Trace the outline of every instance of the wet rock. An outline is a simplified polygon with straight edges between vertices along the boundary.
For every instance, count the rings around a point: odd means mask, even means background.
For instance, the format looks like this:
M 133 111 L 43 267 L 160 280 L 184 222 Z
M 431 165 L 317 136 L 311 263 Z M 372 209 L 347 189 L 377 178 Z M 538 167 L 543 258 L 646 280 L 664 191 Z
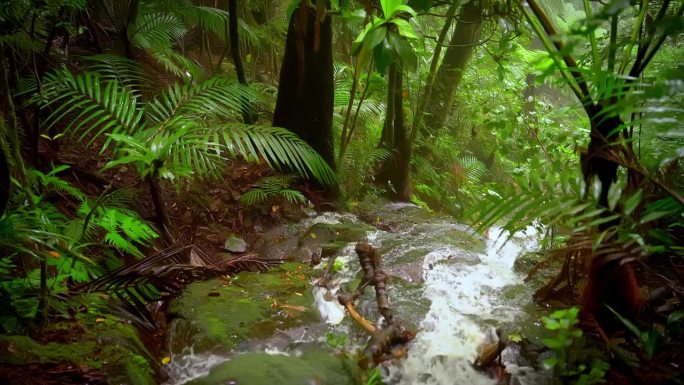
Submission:
M 424 279 L 423 274 L 423 261 L 417 261 L 415 262 L 397 266 L 389 266 L 384 269 L 387 274 L 395 277 L 405 281 L 409 283 L 422 283 Z
M 289 260 L 317 264 L 321 259 L 333 255 L 349 243 L 362 240 L 371 227 L 367 225 L 353 222 L 345 222 L 343 223 L 316 223 L 310 226 L 301 228 L 296 225 L 288 225 L 278 226 L 267 231 L 255 242 L 253 247 L 258 254 L 269 259 Z
M 168 315 L 174 319 L 170 322 L 166 340 L 169 353 L 180 353 L 184 347 L 193 345 L 196 353 L 218 350 L 229 350 L 241 341 L 252 338 L 262 338 L 270 336 L 276 331 L 320 321 L 318 311 L 314 308 L 310 280 L 310 270 L 307 266 L 296 263 L 287 263 L 266 273 L 243 272 L 231 281 L 217 279 L 194 283 L 188 286 L 184 293 L 169 304 Z M 208 293 L 218 294 L 209 297 Z

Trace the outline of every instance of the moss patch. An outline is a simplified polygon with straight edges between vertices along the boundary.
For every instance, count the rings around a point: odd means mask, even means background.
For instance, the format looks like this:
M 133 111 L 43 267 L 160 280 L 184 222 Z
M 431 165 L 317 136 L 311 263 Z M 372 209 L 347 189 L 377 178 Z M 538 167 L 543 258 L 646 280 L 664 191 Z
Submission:
M 141 342 L 133 326 L 114 320 L 106 320 L 88 327 L 80 340 L 69 343 L 61 343 L 53 342 L 46 344 L 42 344 L 26 336 L 17 335 L 11 336 L 0 335 L 0 363 L 14 366 L 42 364 L 48 365 L 53 364 L 67 363 L 86 371 L 95 370 L 103 372 L 110 383 L 120 383 L 140 385 L 156 384 L 153 359 Z
M 207 377 L 190 383 L 196 385 L 208 385 L 229 383 L 231 380 L 240 385 L 261 385 L 268 384 L 291 385 L 316 384 L 327 385 L 346 385 L 355 383 L 347 372 L 342 359 L 334 356 L 329 352 L 314 351 L 305 353 L 298 357 L 279 355 L 271 355 L 264 353 L 252 353 L 240 355 L 225 363 L 214 368 Z
M 178 318 L 173 322 L 184 322 L 191 331 L 185 338 L 191 338 L 191 341 L 167 341 L 171 351 L 176 352 L 180 347 L 193 345 L 196 352 L 211 350 L 215 348 L 230 349 L 240 342 L 250 338 L 268 337 L 277 329 L 285 329 L 317 321 L 321 318 L 313 305 L 309 266 L 297 263 L 287 263 L 265 273 L 243 272 L 231 281 L 217 279 L 190 284 L 182 296 L 171 302 L 169 309 L 169 314 Z

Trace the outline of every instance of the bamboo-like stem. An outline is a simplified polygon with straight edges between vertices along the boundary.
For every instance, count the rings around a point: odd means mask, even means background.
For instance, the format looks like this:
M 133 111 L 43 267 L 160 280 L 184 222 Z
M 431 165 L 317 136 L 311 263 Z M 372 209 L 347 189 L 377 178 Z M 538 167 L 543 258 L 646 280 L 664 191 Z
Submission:
M 601 67 L 600 58 L 598 51 L 598 48 L 595 34 L 595 30 L 591 30 L 589 36 L 591 48 L 593 64 L 594 70 L 598 73 Z M 584 0 L 584 5 L 585 15 L 587 20 L 591 20 L 593 16 L 592 15 L 592 11 L 591 6 L 588 0 Z

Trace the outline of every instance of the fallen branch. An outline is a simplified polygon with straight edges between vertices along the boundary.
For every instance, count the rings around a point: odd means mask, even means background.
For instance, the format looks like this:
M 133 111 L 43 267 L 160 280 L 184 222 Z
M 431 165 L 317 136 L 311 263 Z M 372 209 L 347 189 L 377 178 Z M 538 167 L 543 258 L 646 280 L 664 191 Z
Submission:
M 338 295 L 338 302 L 346 308 L 352 318 L 371 334 L 371 338 L 365 349 L 364 357 L 361 362 L 369 362 L 368 358 L 372 359 L 374 366 L 389 359 L 396 359 L 404 357 L 406 353 L 406 344 L 415 338 L 415 333 L 405 328 L 402 323 L 396 320 L 389 304 L 387 289 L 387 277 L 381 267 L 379 254 L 370 244 L 363 242 L 358 242 L 355 249 L 359 259 L 360 264 L 364 272 L 364 276 L 356 289 L 351 293 L 342 293 Z M 366 288 L 371 283 L 375 288 L 378 310 L 384 319 L 383 328 L 376 328 L 356 311 L 353 305 L 354 301 L 363 294 Z

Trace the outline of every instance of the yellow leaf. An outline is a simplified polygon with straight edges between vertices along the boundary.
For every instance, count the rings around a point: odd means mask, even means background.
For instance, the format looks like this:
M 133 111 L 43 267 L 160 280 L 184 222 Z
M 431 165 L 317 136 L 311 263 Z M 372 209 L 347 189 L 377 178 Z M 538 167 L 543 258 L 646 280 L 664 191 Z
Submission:
M 299 296 L 303 296 L 303 294 L 298 292 L 294 292 L 294 294 Z
M 165 365 L 169 364 L 171 362 L 171 358 L 167 356 L 165 357 L 163 357 L 161 361 L 162 364 Z
M 272 208 L 272 212 L 275 213 L 279 210 L 279 206 L 275 205 L 273 205 Z
M 55 258 L 58 258 L 62 255 L 59 252 L 55 251 L 49 251 L 49 255 Z
M 316 234 L 312 232 L 312 233 L 309 234 L 311 238 L 315 239 L 317 238 Z
M 106 319 L 104 317 L 99 317 L 95 319 L 95 322 L 99 322 L 97 323 L 104 322 Z

